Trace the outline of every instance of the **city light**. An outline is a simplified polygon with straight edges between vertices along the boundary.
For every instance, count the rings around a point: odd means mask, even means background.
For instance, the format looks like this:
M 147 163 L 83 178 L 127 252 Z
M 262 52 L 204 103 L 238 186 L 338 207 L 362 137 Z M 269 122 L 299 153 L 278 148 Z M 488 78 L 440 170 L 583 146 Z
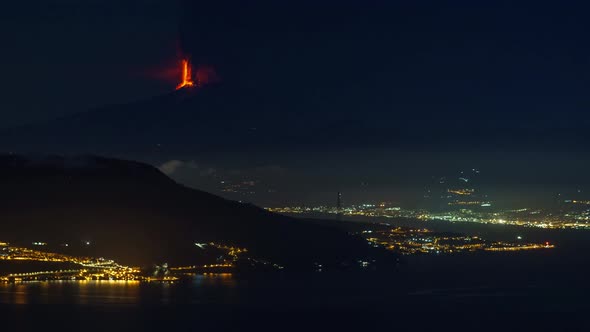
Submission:
M 154 281 L 164 281 L 171 282 L 203 273 L 232 273 L 238 260 L 243 259 L 254 264 L 267 265 L 275 269 L 282 269 L 282 266 L 251 257 L 243 257 L 249 250 L 235 246 L 211 242 L 207 243 L 194 243 L 203 250 L 216 250 L 215 260 L 205 264 L 182 266 L 169 266 L 165 263 L 146 270 L 138 267 L 130 267 L 119 264 L 113 260 L 102 258 L 74 256 L 23 247 L 13 246 L 6 242 L 0 242 L 0 261 L 24 261 L 54 263 L 66 263 L 77 267 L 64 269 L 62 264 L 59 268 L 52 269 L 48 267 L 43 270 L 26 272 L 15 272 L 0 276 L 0 281 L 9 282 L 26 281 L 63 280 L 74 280 L 78 281 L 99 280 Z M 31 245 L 46 247 L 47 243 L 40 244 L 36 242 Z M 90 241 L 84 241 L 83 245 L 89 245 Z
M 396 207 L 392 208 L 383 207 L 366 204 L 362 204 L 339 208 L 327 206 L 303 207 L 299 206 L 287 207 L 266 207 L 268 211 L 287 215 L 312 214 L 340 215 L 354 217 L 371 217 L 412 219 L 420 221 L 445 221 L 453 223 L 470 223 L 493 224 L 534 228 L 557 229 L 590 229 L 590 210 L 566 210 L 559 212 L 547 211 L 527 208 L 517 209 L 494 210 L 471 208 L 461 208 L 453 210 L 436 212 L 422 209 L 408 209 Z
M 518 251 L 533 250 L 552 249 L 556 246 L 548 242 L 542 243 L 515 243 L 503 241 L 489 241 L 477 236 L 472 236 L 461 234 L 437 233 L 425 228 L 421 229 L 416 229 L 399 227 L 386 230 L 366 230 L 357 234 L 362 236 L 372 245 L 376 247 L 383 247 L 389 250 L 395 251 L 404 255 L 421 254 L 450 254 L 464 252 L 487 251 Z

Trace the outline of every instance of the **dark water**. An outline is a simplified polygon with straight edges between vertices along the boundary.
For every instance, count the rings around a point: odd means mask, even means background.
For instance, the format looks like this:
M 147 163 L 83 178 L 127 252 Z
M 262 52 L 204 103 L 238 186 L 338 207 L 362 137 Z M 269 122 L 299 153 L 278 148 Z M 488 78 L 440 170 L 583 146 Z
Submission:
M 409 256 L 395 273 L 370 272 L 354 273 L 266 274 L 242 276 L 228 275 L 197 276 L 191 281 L 175 284 L 102 281 L 0 284 L 0 315 L 8 317 L 1 322 L 35 330 L 58 326 L 63 330 L 165 330 L 178 331 L 213 330 L 404 330 L 433 330 L 506 331 L 513 330 L 590 331 L 587 315 L 590 309 L 590 231 L 545 231 L 516 229 L 522 236 L 542 240 L 549 238 L 559 244 L 555 250 L 503 253 L 486 253 L 445 256 Z
M 108 307 L 139 308 L 147 306 L 172 306 L 181 305 L 215 307 L 240 307 L 273 311 L 290 310 L 343 310 L 359 308 L 379 311 L 420 309 L 420 305 L 437 310 L 474 310 L 474 305 L 483 306 L 488 310 L 517 311 L 573 311 L 589 308 L 588 261 L 556 250 L 530 252 L 465 254 L 449 256 L 409 256 L 397 272 L 380 273 L 376 271 L 356 272 L 330 272 L 299 274 L 265 274 L 244 276 L 227 274 L 211 275 L 198 275 L 189 281 L 173 283 L 158 282 L 144 283 L 129 281 L 63 281 L 8 283 L 0 284 L 0 304 L 22 306 L 64 305 L 84 307 Z M 501 299 L 501 305 L 497 305 L 497 299 Z
M 146 283 L 123 281 L 63 281 L 11 283 L 0 284 L 0 304 L 30 306 L 47 305 L 104 306 L 139 307 L 148 305 L 165 306 L 171 305 L 244 306 L 276 310 L 284 308 L 298 309 L 371 306 L 376 310 L 384 311 L 400 307 L 389 299 L 393 297 L 410 303 L 424 301 L 435 307 L 438 301 L 444 302 L 441 310 L 459 309 L 470 310 L 460 305 L 489 301 L 495 297 L 509 298 L 518 297 L 521 301 L 505 301 L 502 308 L 493 308 L 492 303 L 488 302 L 490 309 L 561 311 L 577 310 L 578 306 L 588 307 L 584 297 L 589 294 L 587 261 L 581 261 L 577 264 L 564 260 L 552 253 L 513 253 L 509 254 L 467 254 L 460 256 L 431 256 L 413 257 L 395 273 L 364 272 L 354 273 L 339 272 L 295 275 L 281 274 L 241 277 L 228 274 L 220 275 L 197 276 L 191 281 L 176 283 Z M 539 297 L 551 297 L 553 301 L 537 301 Z
M 277 330 L 330 330 L 387 329 L 393 327 L 416 330 L 440 328 L 443 321 L 459 330 L 483 320 L 489 322 L 477 331 L 499 325 L 504 330 L 511 330 L 512 324 L 526 330 L 534 326 L 536 330 L 551 326 L 561 331 L 565 323 L 575 330 L 587 326 L 583 317 L 577 320 L 571 315 L 584 315 L 590 307 L 587 279 L 567 276 L 571 271 L 556 273 L 549 272 L 546 264 L 558 264 L 550 255 L 527 255 L 518 257 L 482 256 L 473 255 L 462 257 L 421 257 L 411 261 L 397 273 L 335 273 L 295 275 L 265 275 L 240 278 L 229 275 L 198 276 L 190 282 L 173 284 L 164 283 L 113 282 L 103 281 L 0 284 L 0 315 L 8 315 L 2 321 L 32 330 L 54 327 L 89 330 L 154 330 L 191 331 L 200 329 L 227 330 Z M 467 325 L 455 326 L 457 320 Z

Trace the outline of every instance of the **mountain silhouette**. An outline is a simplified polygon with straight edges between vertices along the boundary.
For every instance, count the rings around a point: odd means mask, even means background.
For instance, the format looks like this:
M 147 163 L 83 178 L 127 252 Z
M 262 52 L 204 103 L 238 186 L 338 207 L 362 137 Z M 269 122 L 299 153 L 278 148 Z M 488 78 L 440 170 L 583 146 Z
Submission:
M 296 112 L 297 102 L 283 104 L 275 97 L 261 96 L 230 84 L 218 84 L 200 88 L 185 88 L 159 96 L 126 104 L 112 105 L 55 119 L 50 121 L 12 128 L 0 132 L 0 149 L 9 152 L 71 154 L 91 154 L 113 156 L 127 156 L 141 154 L 158 154 L 176 155 L 184 153 L 200 153 L 243 150 L 252 148 L 259 149 L 270 145 L 274 147 L 278 145 L 291 146 L 299 144 L 311 144 L 319 142 L 318 136 L 322 131 L 314 126 L 310 119 Z
M 239 85 L 223 82 L 200 88 L 186 88 L 144 100 L 124 104 L 110 105 L 44 122 L 0 130 L 0 151 L 18 153 L 90 154 L 122 158 L 168 160 L 183 155 L 230 153 L 238 151 L 259 151 L 310 149 L 314 150 L 323 149 L 330 150 L 359 147 L 390 147 L 408 149 L 434 149 L 451 147 L 464 150 L 488 148 L 503 149 L 560 147 L 564 144 L 573 149 L 583 149 L 590 138 L 582 123 L 577 127 L 566 127 L 531 126 L 531 122 L 543 115 L 522 115 L 510 122 L 500 116 L 492 117 L 484 122 L 471 121 L 469 114 L 442 113 L 434 117 L 415 112 L 396 110 L 397 118 L 395 122 L 379 122 L 380 114 L 372 112 L 371 106 L 349 103 L 346 107 L 363 110 L 363 116 L 352 117 L 339 111 L 346 98 L 329 93 L 320 101 L 306 99 L 311 97 L 291 91 L 268 94 Z
M 80 254 L 111 258 L 127 264 L 151 264 L 156 262 L 191 263 L 198 249 L 194 242 L 216 242 L 227 243 L 247 248 L 253 256 L 290 268 L 311 268 L 317 263 L 329 268 L 355 265 L 358 260 L 379 259 L 386 265 L 395 262 L 390 254 L 367 245 L 366 241 L 335 228 L 271 213 L 252 205 L 231 201 L 177 184 L 152 166 L 136 162 L 89 156 L 83 157 L 70 157 L 50 156 L 33 158 L 14 155 L 0 156 L 0 177 L 3 185 L 0 189 L 0 219 L 2 223 L 2 241 L 26 245 L 39 240 L 53 245 L 67 243 L 91 243 Z

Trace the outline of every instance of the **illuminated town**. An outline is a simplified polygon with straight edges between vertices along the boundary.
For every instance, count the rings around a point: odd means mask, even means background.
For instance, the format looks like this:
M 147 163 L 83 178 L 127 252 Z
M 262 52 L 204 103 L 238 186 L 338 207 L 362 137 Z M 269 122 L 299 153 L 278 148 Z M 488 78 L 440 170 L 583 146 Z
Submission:
M 406 209 L 399 207 L 390 207 L 383 204 L 363 204 L 341 208 L 325 206 L 309 207 L 298 206 L 290 207 L 265 208 L 269 211 L 289 215 L 299 215 L 303 214 L 314 215 L 339 215 L 353 217 L 357 216 L 368 217 L 397 218 L 412 219 L 424 221 L 434 221 L 439 220 L 451 222 L 465 222 L 489 224 L 495 224 L 552 229 L 590 229 L 590 207 L 582 209 L 573 209 L 560 212 L 552 212 L 540 209 L 525 208 L 493 211 L 488 209 L 472 209 L 464 208 L 453 210 L 436 212 L 419 209 Z
M 230 274 L 235 270 L 238 260 L 242 260 L 253 265 L 268 265 L 275 270 L 284 268 L 276 264 L 272 264 L 265 261 L 243 256 L 249 250 L 229 245 L 214 243 L 195 243 L 194 245 L 202 250 L 213 250 L 217 253 L 222 253 L 215 261 L 207 264 L 184 266 L 170 266 L 166 263 L 145 268 L 124 266 L 112 260 L 103 258 L 80 257 L 49 252 L 41 250 L 48 243 L 40 242 L 33 242 L 32 245 L 40 249 L 35 249 L 13 246 L 6 242 L 0 242 L 0 264 L 14 262 L 20 262 L 25 263 L 30 262 L 43 263 L 44 268 L 42 270 L 8 273 L 0 276 L 0 282 L 42 281 L 55 280 L 74 280 L 78 281 L 97 280 L 141 281 L 145 282 L 156 281 L 173 282 L 193 277 L 199 274 Z
M 21 247 L 15 247 L 5 242 L 0 242 L 0 261 L 22 261 L 35 262 L 58 263 L 65 263 L 71 267 L 57 270 L 49 270 L 18 273 L 11 273 L 0 277 L 1 281 L 16 281 L 61 279 L 80 280 L 138 280 L 140 272 L 139 268 L 128 267 L 118 264 L 112 260 L 101 258 L 78 257 L 48 252 Z M 33 245 L 41 247 L 46 245 L 46 243 L 40 242 L 34 242 Z
M 419 254 L 448 254 L 464 252 L 487 251 L 518 251 L 529 250 L 552 249 L 556 246 L 548 242 L 542 243 L 529 243 L 523 242 L 521 237 L 517 238 L 517 242 L 495 241 L 488 241 L 478 236 L 471 236 L 453 233 L 440 233 L 434 232 L 428 229 L 412 229 L 399 227 L 397 228 L 382 230 L 366 230 L 358 233 L 374 246 L 382 246 L 389 250 L 395 251 L 404 255 Z
M 501 208 L 490 197 L 478 182 L 481 172 L 477 168 L 466 171 L 461 171 L 457 175 L 433 178 L 430 184 L 425 188 L 420 208 L 408 208 L 398 204 L 383 202 L 359 204 L 345 206 L 341 205 L 341 194 L 338 193 L 337 205 L 271 207 L 266 210 L 277 213 L 298 215 L 303 214 L 325 216 L 332 216 L 398 218 L 425 221 L 432 221 L 439 220 L 451 222 L 466 222 L 475 223 L 509 225 L 550 229 L 590 229 L 590 200 L 585 199 L 580 189 L 568 194 L 557 193 L 556 198 L 552 203 L 543 208 L 524 207 L 520 208 Z

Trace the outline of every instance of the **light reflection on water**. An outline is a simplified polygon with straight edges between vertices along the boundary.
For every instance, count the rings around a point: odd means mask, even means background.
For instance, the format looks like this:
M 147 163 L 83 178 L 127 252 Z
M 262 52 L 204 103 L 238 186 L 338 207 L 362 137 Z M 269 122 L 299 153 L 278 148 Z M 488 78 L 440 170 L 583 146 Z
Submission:
M 224 300 L 231 299 L 231 289 L 235 287 L 236 281 L 231 274 L 210 274 L 206 275 L 196 275 L 192 281 L 178 283 L 160 282 L 143 283 L 138 281 L 49 281 L 10 283 L 0 283 L 0 304 L 30 305 L 35 304 L 60 304 L 93 305 L 112 304 L 123 305 L 160 304 L 172 304 L 176 302 L 204 302 L 211 301 L 213 294 L 215 300 Z

